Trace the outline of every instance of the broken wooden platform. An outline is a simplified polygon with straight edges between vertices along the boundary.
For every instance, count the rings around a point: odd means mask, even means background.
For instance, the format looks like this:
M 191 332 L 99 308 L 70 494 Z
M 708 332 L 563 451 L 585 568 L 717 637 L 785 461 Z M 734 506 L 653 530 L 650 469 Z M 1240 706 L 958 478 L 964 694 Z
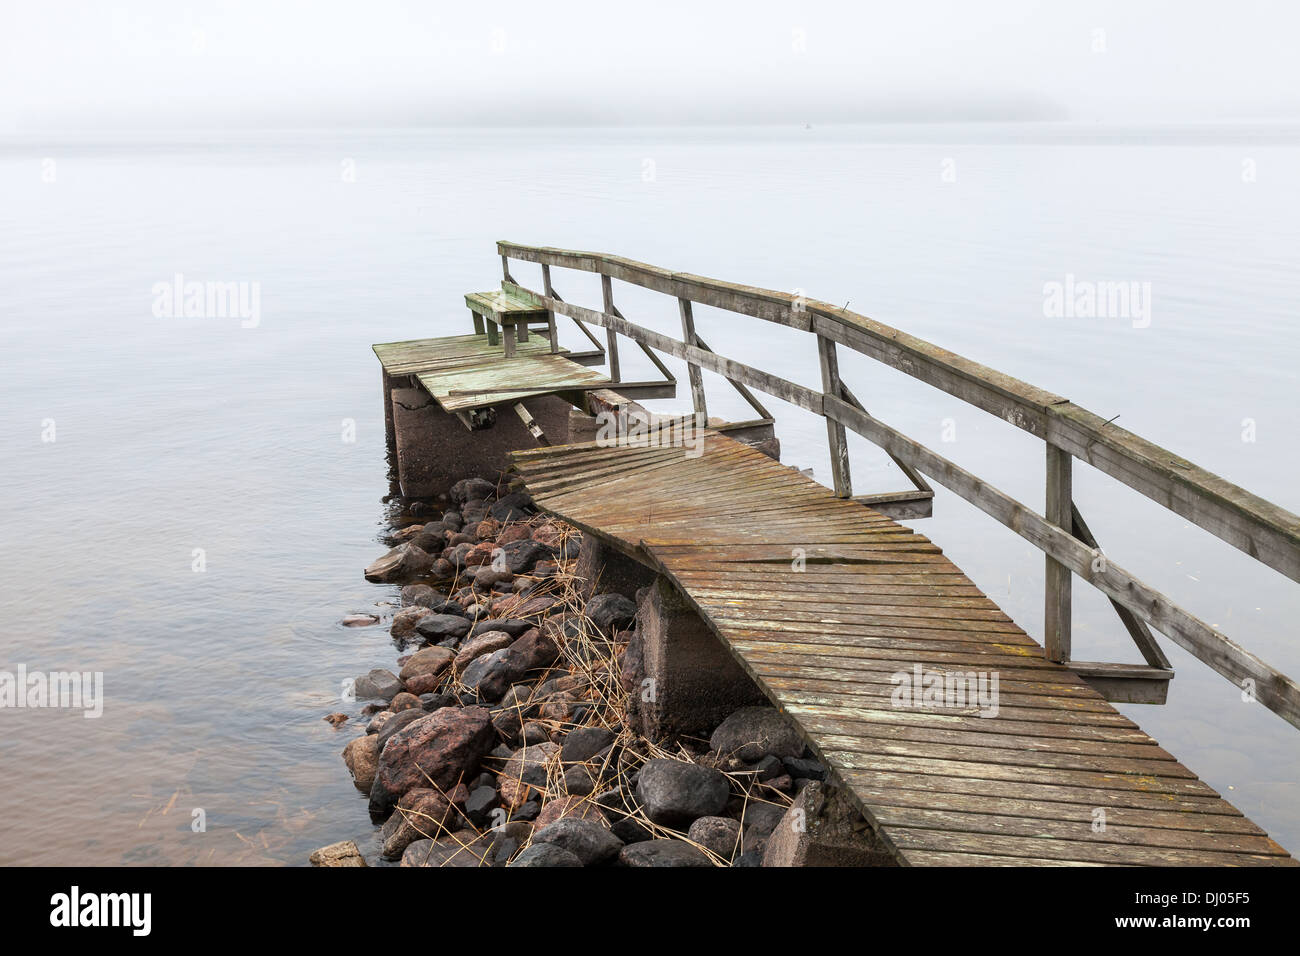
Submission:
M 511 404 L 537 396 L 602 388 L 611 382 L 607 376 L 574 362 L 563 353 L 551 353 L 549 343 L 540 339 L 520 343 L 514 356 L 505 359 L 499 346 L 491 344 L 483 334 L 457 336 L 378 344 L 372 347 L 389 377 L 412 376 L 445 411 L 458 412 L 503 404 Z
M 538 506 L 607 541 L 668 577 L 775 705 L 790 717 L 900 862 L 909 865 L 1296 865 L 1289 853 L 1102 697 L 1084 678 L 1054 660 L 925 537 L 727 437 L 708 431 L 698 458 L 682 447 L 573 445 L 515 452 L 511 457 Z M 996 716 L 980 716 L 980 706 L 897 706 L 898 675 L 997 674 Z

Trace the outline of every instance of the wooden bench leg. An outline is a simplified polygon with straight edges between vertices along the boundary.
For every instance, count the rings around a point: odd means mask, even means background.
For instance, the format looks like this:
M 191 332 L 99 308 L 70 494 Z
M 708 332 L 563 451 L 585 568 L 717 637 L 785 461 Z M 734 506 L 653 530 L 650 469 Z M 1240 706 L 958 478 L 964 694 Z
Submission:
M 485 330 L 483 318 L 480 314 L 471 310 L 473 322 L 474 330 L 476 334 L 484 334 Z
M 498 345 L 500 341 L 498 326 L 491 318 L 486 318 L 486 332 L 489 345 L 494 346 Z
M 504 344 L 504 356 L 507 358 L 512 357 L 516 354 L 515 337 L 515 327 L 511 324 L 503 324 L 501 328 L 502 336 Z
M 519 343 L 525 343 L 528 341 L 529 333 L 527 322 L 522 322 L 515 325 L 518 334 L 517 339 Z

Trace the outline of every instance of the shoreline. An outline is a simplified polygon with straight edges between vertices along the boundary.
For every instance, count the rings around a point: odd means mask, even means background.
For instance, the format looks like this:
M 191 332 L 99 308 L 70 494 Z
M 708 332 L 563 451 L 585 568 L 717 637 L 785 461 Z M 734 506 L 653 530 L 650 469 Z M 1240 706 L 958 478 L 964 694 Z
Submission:
M 557 519 L 536 513 L 526 493 L 481 479 L 466 479 L 454 485 L 444 508 L 419 500 L 402 511 L 388 539 L 394 548 L 366 568 L 368 581 L 401 586 L 401 605 L 387 622 L 397 653 L 393 670 L 377 669 L 354 679 L 355 699 L 325 719 L 352 736 L 342 754 L 357 790 L 368 795 L 373 832 L 319 849 L 310 856 L 314 866 L 496 866 L 751 866 L 778 863 L 781 823 L 797 838 L 805 814 L 790 812 L 798 795 L 816 797 L 825 773 L 792 726 L 771 707 L 742 707 L 707 734 L 655 740 L 643 735 L 636 698 L 648 692 L 641 679 L 637 608 L 647 593 L 606 572 L 598 546 L 584 554 L 583 533 Z

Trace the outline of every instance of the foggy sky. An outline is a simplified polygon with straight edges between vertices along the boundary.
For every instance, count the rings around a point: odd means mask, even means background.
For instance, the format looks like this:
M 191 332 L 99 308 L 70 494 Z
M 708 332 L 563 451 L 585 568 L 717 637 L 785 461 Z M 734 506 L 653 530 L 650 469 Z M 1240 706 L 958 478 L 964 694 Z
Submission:
M 1035 2 L 1031 0 L 889 3 L 562 2 L 441 3 L 410 0 L 122 0 L 0 0 L 0 130 L 113 126 L 133 127 L 669 124 L 994 119 L 1068 119 L 1109 122 L 1300 118 L 1300 69 L 1294 49 L 1300 6 L 1279 2 Z

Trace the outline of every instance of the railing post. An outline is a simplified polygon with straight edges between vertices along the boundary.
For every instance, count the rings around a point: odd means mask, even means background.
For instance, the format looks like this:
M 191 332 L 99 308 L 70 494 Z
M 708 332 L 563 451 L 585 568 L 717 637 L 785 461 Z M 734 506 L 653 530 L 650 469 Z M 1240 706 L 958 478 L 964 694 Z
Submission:
M 692 395 L 693 407 L 698 423 L 707 425 L 708 417 L 702 374 L 699 365 L 688 361 L 688 374 Z M 692 302 L 687 298 L 679 297 L 679 310 L 681 319 L 683 342 L 690 347 L 698 347 L 694 324 Z
M 848 498 L 852 496 L 852 489 L 845 429 L 842 423 L 826 416 L 827 428 L 834 489 L 837 498 Z M 824 395 L 840 398 L 841 391 L 836 342 L 818 334 L 818 346 Z
M 612 328 L 607 327 L 607 354 L 610 372 L 610 377 L 613 383 L 618 383 L 621 379 L 616 333 Z M 602 274 L 601 279 L 604 306 L 603 311 L 611 316 L 614 312 L 614 306 L 612 296 L 612 281 L 608 275 Z
M 1071 591 L 1072 581 L 1070 569 L 1049 555 L 1045 559 L 1045 646 L 1047 658 L 1064 664 L 1071 659 Z M 1046 502 L 1045 517 L 1047 521 L 1069 533 L 1073 533 L 1072 498 L 1072 455 L 1050 443 L 1046 443 Z
M 548 331 L 550 343 L 551 354 L 558 353 L 559 349 L 555 311 L 547 309 Z M 553 297 L 554 292 L 551 282 L 550 267 L 548 263 L 541 266 L 544 289 L 544 293 L 548 299 Z

